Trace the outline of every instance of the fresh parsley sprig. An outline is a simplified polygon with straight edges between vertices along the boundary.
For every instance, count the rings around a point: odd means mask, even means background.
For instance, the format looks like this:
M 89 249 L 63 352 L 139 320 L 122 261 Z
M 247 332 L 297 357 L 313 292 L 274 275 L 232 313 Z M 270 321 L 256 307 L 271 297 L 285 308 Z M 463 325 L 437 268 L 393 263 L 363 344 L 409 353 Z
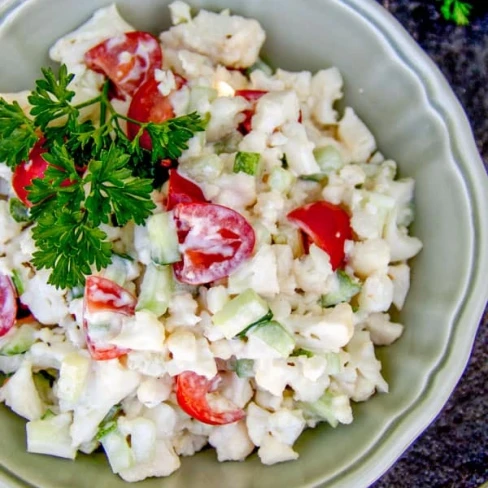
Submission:
M 49 163 L 42 179 L 34 179 L 29 188 L 30 216 L 34 223 L 32 233 L 37 249 L 33 256 L 33 264 L 38 269 L 51 269 L 49 283 L 61 288 L 69 288 L 82 285 L 93 266 L 99 271 L 111 262 L 112 246 L 101 224 L 123 226 L 132 221 L 141 225 L 156 206 L 150 196 L 153 188 L 162 183 L 160 160 L 168 158 L 177 159 L 188 146 L 188 142 L 196 132 L 204 130 L 206 123 L 196 112 L 160 123 L 136 121 L 117 112 L 108 98 L 108 82 L 97 97 L 79 104 L 72 104 L 76 93 L 69 88 L 73 77 L 63 64 L 57 75 L 49 68 L 42 70 L 43 78 L 36 81 L 35 89 L 27 99 L 32 106 L 29 118 L 16 102 L 10 104 L 0 98 L 0 160 L 4 160 L 13 169 L 28 158 L 30 150 L 42 136 L 46 150 L 41 156 Z M 140 129 L 135 139 L 130 140 L 120 125 L 123 120 L 139 125 Z M 79 120 L 83 108 L 98 105 L 99 120 Z M 152 152 L 140 147 L 139 140 L 145 130 L 149 136 L 153 147 Z
M 469 24 L 469 16 L 473 7 L 470 3 L 464 1 L 458 0 L 443 0 L 443 4 L 441 8 L 441 12 L 444 18 L 449 21 L 454 21 L 456 24 L 461 26 Z

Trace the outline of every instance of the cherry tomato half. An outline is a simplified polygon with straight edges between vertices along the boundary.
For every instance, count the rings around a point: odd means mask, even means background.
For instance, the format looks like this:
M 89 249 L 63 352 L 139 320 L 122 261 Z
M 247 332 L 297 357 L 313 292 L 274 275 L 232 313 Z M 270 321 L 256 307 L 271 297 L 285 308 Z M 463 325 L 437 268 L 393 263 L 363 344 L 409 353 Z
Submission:
M 169 170 L 169 183 L 167 205 L 167 210 L 171 210 L 178 204 L 182 203 L 203 202 L 207 202 L 202 191 L 196 184 L 180 175 L 175 169 Z
M 252 109 L 246 110 L 242 112 L 245 116 L 244 121 L 240 123 L 239 127 L 239 131 L 243 134 L 249 133 L 252 129 L 252 118 L 255 112 L 255 103 L 264 95 L 269 92 L 262 90 L 247 90 L 235 90 L 235 96 L 240 96 L 253 103 L 254 105 Z
M 32 203 L 28 199 L 28 191 L 26 188 L 31 185 L 33 180 L 39 178 L 43 178 L 45 172 L 49 163 L 41 155 L 48 151 L 44 146 L 45 140 L 43 137 L 34 145 L 29 154 L 29 159 L 22 162 L 15 168 L 12 179 L 12 184 L 15 192 L 20 200 L 28 207 L 32 207 Z
M 211 396 L 218 383 L 218 376 L 211 380 L 208 379 L 191 371 L 186 371 L 177 376 L 176 382 L 176 396 L 179 406 L 188 414 L 201 422 L 212 425 L 222 425 L 232 423 L 240 420 L 246 416 L 244 410 L 229 405 L 230 409 L 222 410 L 216 406 L 214 408 L 211 403 L 212 398 Z M 214 396 L 219 395 L 215 393 Z
M 153 122 L 160 123 L 174 117 L 174 112 L 168 96 L 162 95 L 158 89 L 159 82 L 153 79 L 150 79 L 140 86 L 140 87 L 134 94 L 128 110 L 128 117 L 141 122 Z M 139 143 L 141 147 L 148 150 L 152 150 L 152 142 L 148 133 L 145 131 L 139 139 Z M 128 136 L 131 140 L 135 138 L 140 128 L 138 124 L 132 122 L 128 122 L 127 127 Z
M 334 270 L 341 266 L 345 258 L 344 245 L 346 240 L 352 239 L 352 233 L 349 216 L 342 208 L 325 201 L 320 201 L 303 206 L 292 211 L 287 215 L 288 219 L 297 224 L 300 228 L 316 245 L 329 254 L 331 265 Z
M 175 275 L 179 281 L 189 284 L 195 285 L 208 283 L 226 277 L 236 269 L 247 259 L 251 256 L 255 242 L 255 236 L 253 228 L 242 215 L 232 209 L 219 205 L 207 203 L 178 204 L 174 209 L 174 213 L 182 255 L 182 261 L 175 263 L 174 268 Z
M 94 313 L 101 312 L 111 312 L 124 315 L 134 315 L 137 300 L 133 295 L 117 284 L 112 281 L 102 277 L 94 276 L 90 276 L 86 279 L 84 301 L 84 312 Z M 130 350 L 119 348 L 113 345 L 100 344 L 95 341 L 89 336 L 88 323 L 85 317 L 86 313 L 84 313 L 83 324 L 88 349 L 93 359 L 98 360 L 107 360 L 116 358 L 128 353 Z
M 155 69 L 160 69 L 162 65 L 162 51 L 158 39 L 149 33 L 140 31 L 135 31 L 118 35 L 102 42 L 85 53 L 85 62 L 89 68 L 104 74 L 115 84 L 117 89 L 125 94 L 132 96 L 139 86 L 146 80 L 153 75 Z
M 15 323 L 17 311 L 16 291 L 11 279 L 7 276 L 0 273 L 0 337 L 5 335 L 12 328 Z

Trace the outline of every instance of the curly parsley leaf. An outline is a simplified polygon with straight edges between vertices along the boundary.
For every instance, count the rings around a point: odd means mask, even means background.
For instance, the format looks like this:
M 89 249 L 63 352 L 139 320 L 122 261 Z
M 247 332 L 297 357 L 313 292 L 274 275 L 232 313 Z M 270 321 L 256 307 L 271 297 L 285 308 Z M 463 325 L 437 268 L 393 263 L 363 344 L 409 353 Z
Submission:
M 75 121 L 80 112 L 70 103 L 75 95 L 74 91 L 68 89 L 68 85 L 73 80 L 74 74 L 68 74 L 66 65 L 62 65 L 57 76 L 51 68 L 43 68 L 42 71 L 44 78 L 36 81 L 36 89 L 28 98 L 29 103 L 33 106 L 30 113 L 34 118 L 35 123 L 42 131 L 46 128 L 50 122 L 64 116 L 69 116 L 70 121 Z
M 136 224 L 142 224 L 156 206 L 149 197 L 152 190 L 152 180 L 134 177 L 127 164 L 130 156 L 122 152 L 122 150 L 113 145 L 108 151 L 103 151 L 100 155 L 100 160 L 92 160 L 89 165 L 84 180 L 85 184 L 90 184 L 90 189 L 85 204 L 90 219 L 95 226 L 108 222 L 109 215 L 113 214 L 117 221 L 118 225 L 125 225 L 132 219 Z
M 32 233 L 38 249 L 33 255 L 33 263 L 37 269 L 52 269 L 48 282 L 53 285 L 60 288 L 70 288 L 85 282 L 85 276 L 91 274 L 91 264 L 99 270 L 111 264 L 112 246 L 108 241 L 106 233 L 99 228 L 88 224 L 84 213 L 80 211 L 74 212 L 70 209 L 57 207 L 51 212 L 46 212 L 39 216 Z
M 142 125 L 147 131 L 151 139 L 152 145 L 152 162 L 158 162 L 165 159 L 177 159 L 188 146 L 188 141 L 194 136 L 195 132 L 205 131 L 206 121 L 203 120 L 197 112 L 193 113 L 168 120 L 159 124 L 150 122 Z
M 445 19 L 449 21 L 454 21 L 458 25 L 463 26 L 469 24 L 469 16 L 473 7 L 470 3 L 459 0 L 443 0 L 443 4 L 441 8 L 441 12 Z
M 5 161 L 8 166 L 13 169 L 22 161 L 27 159 L 30 150 L 40 137 L 36 132 L 34 122 L 25 115 L 18 102 L 9 103 L 0 97 L 0 161 Z

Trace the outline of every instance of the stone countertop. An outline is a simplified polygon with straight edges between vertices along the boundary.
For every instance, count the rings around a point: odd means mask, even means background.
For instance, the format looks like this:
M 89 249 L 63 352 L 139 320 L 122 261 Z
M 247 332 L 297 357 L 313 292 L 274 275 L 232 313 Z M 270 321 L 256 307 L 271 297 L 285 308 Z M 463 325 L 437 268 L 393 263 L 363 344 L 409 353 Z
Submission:
M 441 413 L 425 432 L 418 438 L 388 472 L 383 475 L 371 488 L 476 488 L 488 480 L 488 308 L 480 325 L 471 358 L 462 378 Z M 443 2 L 439 0 L 376 0 L 392 13 L 430 56 L 444 74 L 467 112 L 481 156 L 488 172 L 488 0 L 471 1 L 474 6 L 469 27 L 459 27 L 443 19 L 438 11 Z

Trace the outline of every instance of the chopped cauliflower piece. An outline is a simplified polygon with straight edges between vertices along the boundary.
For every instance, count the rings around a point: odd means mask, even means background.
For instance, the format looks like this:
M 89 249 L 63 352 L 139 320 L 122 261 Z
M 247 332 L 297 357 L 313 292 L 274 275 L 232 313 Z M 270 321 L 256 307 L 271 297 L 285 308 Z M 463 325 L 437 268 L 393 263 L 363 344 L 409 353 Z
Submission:
M 258 451 L 258 455 L 264 465 L 269 465 L 292 460 L 298 459 L 299 455 L 288 445 L 276 439 L 273 435 L 266 434 L 263 439 L 260 447 Z
M 233 68 L 245 68 L 254 64 L 258 57 L 259 51 L 265 39 L 265 33 L 257 21 L 252 19 L 245 19 L 239 16 L 229 16 L 201 10 L 191 21 L 179 24 L 162 33 L 160 37 L 163 45 L 173 48 L 184 48 L 208 56 L 216 63 L 220 63 Z
M 217 450 L 217 457 L 220 462 L 227 461 L 242 461 L 252 452 L 255 446 L 251 441 L 248 434 L 245 422 L 245 420 L 215 427 L 211 433 L 208 440 L 210 444 Z

